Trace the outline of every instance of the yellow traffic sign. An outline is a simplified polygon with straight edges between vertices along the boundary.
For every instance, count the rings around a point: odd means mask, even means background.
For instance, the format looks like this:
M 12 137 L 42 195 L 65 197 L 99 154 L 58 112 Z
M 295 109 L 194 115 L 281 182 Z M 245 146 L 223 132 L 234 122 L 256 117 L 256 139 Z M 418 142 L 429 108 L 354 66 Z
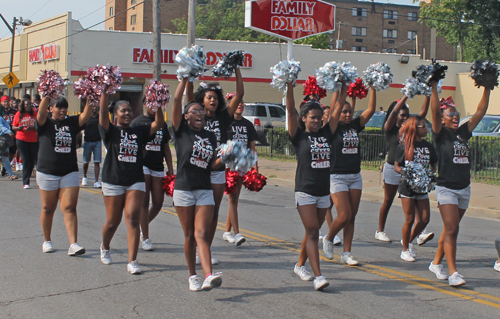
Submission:
M 12 88 L 19 83 L 19 80 L 14 73 L 15 72 L 11 72 L 3 78 L 3 81 L 7 86 L 10 90 Z

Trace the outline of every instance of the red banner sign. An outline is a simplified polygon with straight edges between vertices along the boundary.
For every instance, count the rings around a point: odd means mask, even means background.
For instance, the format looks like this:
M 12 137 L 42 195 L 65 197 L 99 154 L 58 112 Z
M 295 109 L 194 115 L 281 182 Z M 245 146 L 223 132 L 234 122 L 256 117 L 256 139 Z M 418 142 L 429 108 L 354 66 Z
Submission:
M 150 64 L 153 63 L 153 49 L 141 48 L 133 48 L 133 52 L 132 63 L 146 63 Z M 175 64 L 175 58 L 179 50 L 167 49 L 161 49 L 161 64 Z M 204 54 L 206 54 L 206 66 L 213 66 L 217 64 L 220 58 L 222 58 L 226 53 L 208 51 Z M 248 53 L 244 53 L 245 58 L 244 61 L 243 68 L 252 68 L 253 64 L 252 54 Z
M 335 6 L 329 3 L 317 0 L 302 1 L 292 0 L 253 0 L 251 1 L 246 1 L 245 22 L 246 27 L 265 33 L 289 40 L 295 40 L 322 33 L 333 31 L 335 28 Z
M 59 59 L 59 45 L 56 43 L 48 45 L 41 45 L 40 47 L 33 49 L 29 50 L 29 62 L 32 63 L 45 63 L 46 61 L 55 60 Z

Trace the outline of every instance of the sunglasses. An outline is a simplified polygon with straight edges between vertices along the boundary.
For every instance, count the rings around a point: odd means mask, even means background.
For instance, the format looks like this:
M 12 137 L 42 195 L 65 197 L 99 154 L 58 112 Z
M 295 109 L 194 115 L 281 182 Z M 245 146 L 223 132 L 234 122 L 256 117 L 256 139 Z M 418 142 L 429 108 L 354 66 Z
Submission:
M 197 114 L 205 115 L 207 113 L 203 110 L 199 110 L 195 109 L 193 110 L 188 112 L 188 113 Z
M 460 112 L 450 112 L 446 115 L 451 118 L 456 116 L 460 117 Z

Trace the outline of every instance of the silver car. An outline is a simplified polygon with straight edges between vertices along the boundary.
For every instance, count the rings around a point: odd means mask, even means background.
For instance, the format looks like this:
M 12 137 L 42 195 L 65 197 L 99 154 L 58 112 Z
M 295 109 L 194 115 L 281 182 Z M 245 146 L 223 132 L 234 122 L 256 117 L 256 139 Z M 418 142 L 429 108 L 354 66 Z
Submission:
M 286 113 L 281 104 L 276 104 L 260 102 L 253 103 L 246 103 L 245 108 L 242 115 L 247 119 L 252 122 L 257 132 L 258 137 L 258 141 L 263 144 L 267 144 L 267 131 L 272 127 L 276 127 L 285 128 L 285 123 Z
M 475 128 L 472 133 L 473 136 L 496 136 L 496 137 L 500 136 L 500 115 L 492 115 L 486 114 Z M 460 120 L 460 125 L 470 120 L 471 116 L 467 116 Z

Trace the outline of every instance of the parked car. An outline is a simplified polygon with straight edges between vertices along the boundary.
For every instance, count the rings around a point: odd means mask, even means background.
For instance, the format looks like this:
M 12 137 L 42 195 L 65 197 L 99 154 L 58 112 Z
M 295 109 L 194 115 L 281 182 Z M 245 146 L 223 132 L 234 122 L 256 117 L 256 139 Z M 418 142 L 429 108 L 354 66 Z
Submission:
M 258 141 L 262 144 L 267 144 L 267 131 L 272 127 L 276 127 L 285 128 L 285 123 L 286 113 L 283 106 L 281 104 L 277 104 L 264 102 L 257 102 L 253 103 L 246 103 L 244 111 L 242 115 L 253 123 L 256 129 L 258 137 Z
M 486 114 L 475 128 L 472 133 L 473 136 L 493 136 L 500 137 L 500 115 L 492 115 Z M 460 120 L 460 125 L 470 120 L 471 116 L 467 116 Z

